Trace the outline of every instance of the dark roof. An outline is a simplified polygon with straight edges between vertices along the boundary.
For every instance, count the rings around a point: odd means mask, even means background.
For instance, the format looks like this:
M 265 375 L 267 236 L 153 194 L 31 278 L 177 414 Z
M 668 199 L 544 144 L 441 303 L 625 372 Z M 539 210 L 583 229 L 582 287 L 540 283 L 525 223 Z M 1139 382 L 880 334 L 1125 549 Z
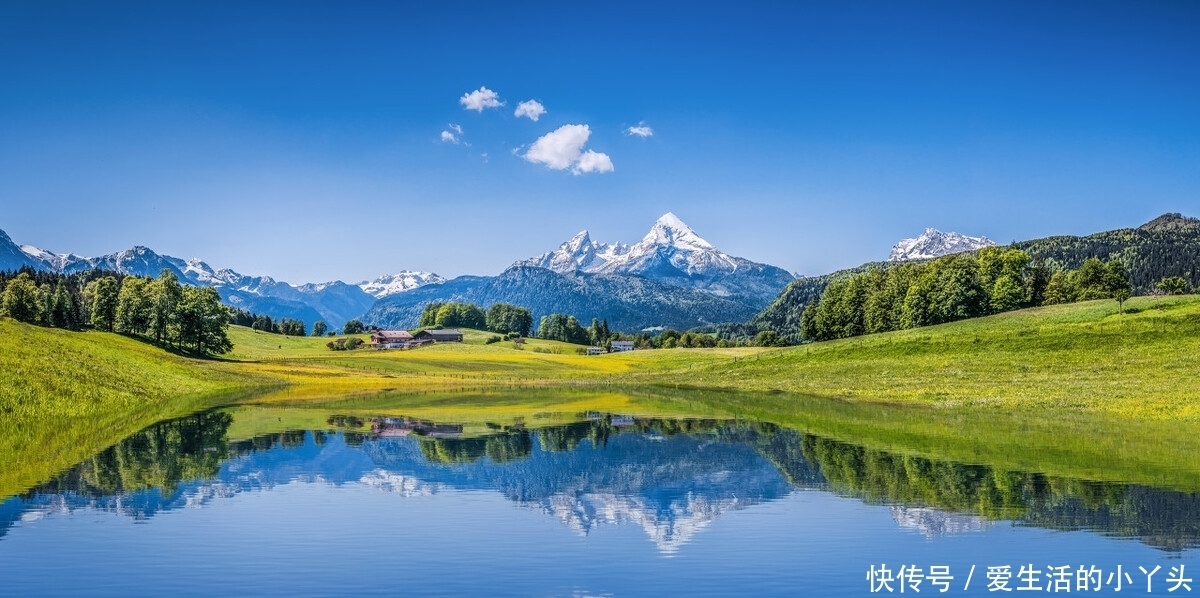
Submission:
M 381 339 L 385 341 L 402 341 L 411 340 L 413 337 L 408 331 L 377 331 L 371 335 L 372 337 Z
M 425 336 L 436 340 L 445 339 L 460 339 L 464 336 L 461 331 L 453 329 L 442 329 L 438 330 L 425 330 L 420 332 L 417 336 L 420 337 Z

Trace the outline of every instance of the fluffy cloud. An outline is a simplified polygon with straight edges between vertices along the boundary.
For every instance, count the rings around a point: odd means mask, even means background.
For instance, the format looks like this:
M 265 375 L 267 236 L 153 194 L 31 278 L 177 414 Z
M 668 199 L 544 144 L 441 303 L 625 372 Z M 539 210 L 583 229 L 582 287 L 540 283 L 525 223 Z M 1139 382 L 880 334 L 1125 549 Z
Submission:
M 449 130 L 443 130 L 440 135 L 441 141 L 454 144 L 458 144 L 461 143 L 461 137 L 463 130 L 460 125 L 452 124 L 448 124 Z
M 460 103 L 466 109 L 481 112 L 486 108 L 495 108 L 505 105 L 499 100 L 498 93 L 482 86 L 478 90 L 470 92 L 460 98 Z
M 605 154 L 589 150 L 585 152 L 583 148 L 590 136 L 590 128 L 586 125 L 565 125 L 537 139 L 524 154 L 524 159 L 530 162 L 541 164 L 555 170 L 564 170 L 570 168 L 574 174 L 610 172 L 614 170 L 610 157 Z
M 519 103 L 514 113 L 515 117 L 526 117 L 535 122 L 539 120 L 540 116 L 547 112 L 544 106 L 539 102 L 535 100 L 529 100 Z
M 647 126 L 644 121 L 638 123 L 638 125 L 629 127 L 625 129 L 625 134 L 633 136 L 638 136 L 644 138 L 651 137 L 654 133 L 651 127 Z
M 608 155 L 590 150 L 586 150 L 579 158 L 572 170 L 575 174 L 588 173 L 594 172 L 599 173 L 612 172 L 614 169 L 612 161 Z

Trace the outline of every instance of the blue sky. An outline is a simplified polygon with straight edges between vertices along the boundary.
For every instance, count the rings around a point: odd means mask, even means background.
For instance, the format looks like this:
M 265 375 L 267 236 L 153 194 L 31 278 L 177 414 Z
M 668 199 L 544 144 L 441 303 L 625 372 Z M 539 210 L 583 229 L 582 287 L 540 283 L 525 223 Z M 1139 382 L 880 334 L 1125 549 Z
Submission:
M 1139 224 L 1167 211 L 1200 216 L 1200 2 L 1066 2 L 774 3 L 650 6 L 639 3 L 455 3 L 444 8 L 387 3 L 120 3 L 11 2 L 0 5 L 0 224 L 17 242 L 93 256 L 141 243 L 163 253 L 295 282 L 363 279 L 408 268 L 449 275 L 497 273 L 515 260 L 552 249 L 582 228 L 601 241 L 636 241 L 662 212 L 673 211 L 721 250 L 804 274 L 817 274 L 885 257 L 894 242 L 931 226 L 1006 242 L 1054 234 L 1082 234 Z M 460 101 L 483 87 L 497 94 L 492 106 Z M 536 121 L 514 113 L 528 99 L 545 108 Z M 650 127 L 650 137 L 628 134 L 637 126 Z

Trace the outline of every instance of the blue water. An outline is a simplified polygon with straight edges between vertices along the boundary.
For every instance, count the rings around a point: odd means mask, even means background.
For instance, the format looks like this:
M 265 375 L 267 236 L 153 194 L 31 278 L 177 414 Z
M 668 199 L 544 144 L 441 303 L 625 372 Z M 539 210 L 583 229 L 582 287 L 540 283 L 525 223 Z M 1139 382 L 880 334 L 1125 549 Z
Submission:
M 793 432 L 741 422 L 713 422 L 685 433 L 653 422 L 619 428 L 595 422 L 538 431 L 506 430 L 488 439 L 347 433 L 301 431 L 243 442 L 226 441 L 221 417 L 150 429 L 28 494 L 0 501 L 0 595 L 171 596 L 253 595 L 592 596 L 844 596 L 871 595 L 868 569 L 947 566 L 952 577 L 945 595 L 1015 595 L 987 590 L 986 567 L 1010 565 L 1014 592 L 1022 564 L 1040 570 L 1039 592 L 1049 593 L 1048 567 L 1069 565 L 1074 593 L 1078 566 L 1132 572 L 1121 593 L 1146 594 L 1146 577 L 1137 567 L 1162 567 L 1151 579 L 1153 593 L 1169 593 L 1168 572 L 1183 565 L 1186 578 L 1199 571 L 1196 495 L 1136 486 L 1105 485 L 1100 503 L 1060 491 L 1071 482 L 1022 473 L 1021 506 L 984 517 L 985 509 L 949 508 L 958 495 L 992 473 L 984 466 L 908 461 L 894 471 L 925 470 L 903 484 L 945 487 L 915 498 L 877 468 L 904 460 Z M 920 595 L 940 593 L 925 579 Z M 1099 593 L 1115 594 L 1115 580 Z

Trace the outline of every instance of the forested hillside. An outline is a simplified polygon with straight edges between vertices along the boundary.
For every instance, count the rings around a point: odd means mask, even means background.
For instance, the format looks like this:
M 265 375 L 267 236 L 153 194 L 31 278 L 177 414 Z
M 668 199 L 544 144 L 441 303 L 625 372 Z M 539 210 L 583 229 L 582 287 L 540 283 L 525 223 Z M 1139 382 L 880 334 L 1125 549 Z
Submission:
M 1137 228 L 1118 229 L 1085 236 L 1057 236 L 1015 243 L 1010 247 L 1025 251 L 1033 262 L 1044 265 L 1050 272 L 1080 269 L 1089 258 L 1122 264 L 1128 275 L 1133 294 L 1145 294 L 1151 292 L 1159 281 L 1174 276 L 1182 277 L 1190 288 L 1200 288 L 1200 220 L 1175 213 L 1161 216 Z M 773 302 L 750 321 L 751 328 L 762 330 L 773 330 L 796 339 L 800 336 L 804 309 L 818 300 L 831 283 L 849 279 L 856 275 L 872 271 L 885 271 L 911 262 L 872 262 L 859 267 L 820 276 L 800 278 L 789 284 Z
M 1158 281 L 1166 277 L 1181 276 L 1194 288 L 1200 285 L 1200 219 L 1184 217 L 1176 213 L 1161 216 L 1137 228 L 1119 229 L 1081 237 L 1059 236 L 1015 243 L 1014 247 L 1025 251 L 1034 257 L 1042 257 L 1054 269 L 1077 269 L 1089 258 L 1095 257 L 1105 261 L 1115 260 L 1121 262 L 1129 274 L 1135 295 L 1149 292 Z
M 639 276 L 610 274 L 560 274 L 544 268 L 517 266 L 509 269 L 497 277 L 461 277 L 442 284 L 433 284 L 380 299 L 361 319 L 367 324 L 383 327 L 416 327 L 426 304 L 441 302 L 464 302 L 486 307 L 498 303 L 507 303 L 529 308 L 535 322 L 543 315 L 557 313 L 571 315 L 584 323 L 596 317 L 605 317 L 614 330 L 633 332 L 655 326 L 683 329 L 726 321 L 745 321 L 752 317 L 758 307 L 733 298 L 718 297 L 703 291 L 673 286 Z
M 886 268 L 897 263 L 879 262 L 871 262 L 855 268 L 843 270 L 824 275 L 798 278 L 787 285 L 777 298 L 752 319 L 749 324 L 753 330 L 772 330 L 786 334 L 799 332 L 801 324 L 801 316 L 805 306 L 818 300 L 830 282 L 847 279 L 855 275 L 873 270 Z

